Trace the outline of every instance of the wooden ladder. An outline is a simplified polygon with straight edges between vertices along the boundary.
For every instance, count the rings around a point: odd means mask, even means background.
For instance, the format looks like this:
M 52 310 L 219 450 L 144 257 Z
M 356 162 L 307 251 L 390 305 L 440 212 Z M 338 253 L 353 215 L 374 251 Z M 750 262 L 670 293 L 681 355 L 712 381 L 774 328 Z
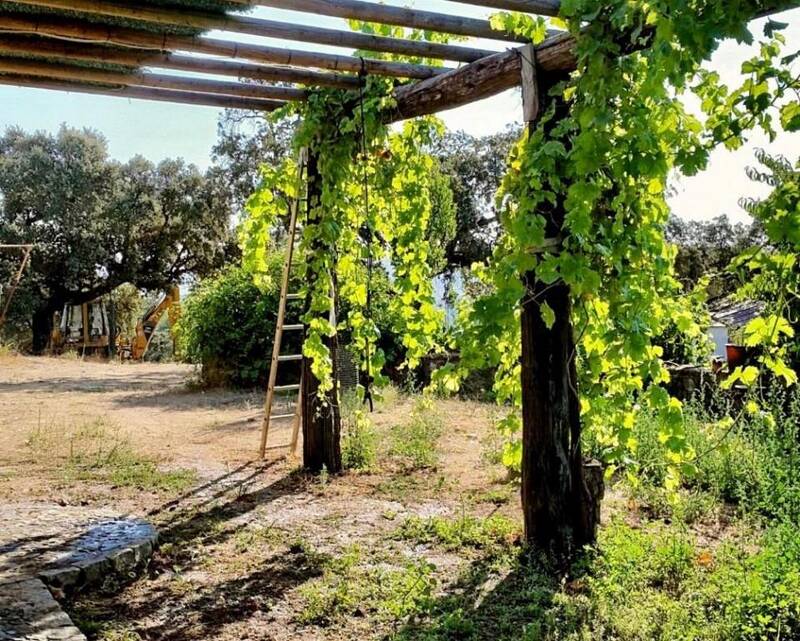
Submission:
M 297 234 L 298 217 L 301 203 L 307 203 L 307 179 L 308 161 L 307 150 L 303 149 L 300 153 L 298 165 L 295 195 L 291 203 L 290 212 L 289 234 L 284 265 L 273 350 L 266 396 L 260 448 L 260 458 L 265 460 L 270 427 L 272 420 L 294 419 L 290 449 L 290 455 L 294 457 L 296 453 L 302 417 L 302 390 L 303 384 L 302 373 L 299 384 L 276 386 L 280 363 L 288 362 L 302 362 L 303 354 L 281 355 L 283 332 L 304 330 L 304 324 L 285 324 L 287 302 L 301 299 L 301 294 L 289 293 L 289 288 Z M 272 414 L 276 394 L 297 391 L 296 411 L 288 414 Z

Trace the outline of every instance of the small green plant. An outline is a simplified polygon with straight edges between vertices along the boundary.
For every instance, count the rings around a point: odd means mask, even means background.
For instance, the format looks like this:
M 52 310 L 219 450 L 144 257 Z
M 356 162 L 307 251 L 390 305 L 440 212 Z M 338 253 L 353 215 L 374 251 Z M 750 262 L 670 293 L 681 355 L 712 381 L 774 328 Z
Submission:
M 305 604 L 297 619 L 302 623 L 326 626 L 346 617 L 372 615 L 382 621 L 395 622 L 411 615 L 423 612 L 430 606 L 435 581 L 433 574 L 435 567 L 424 560 L 408 561 L 400 566 L 387 566 L 365 557 L 359 546 L 353 546 L 338 557 L 330 559 L 325 565 L 322 576 L 318 579 L 301 587 L 300 592 Z
M 466 515 L 453 519 L 438 517 L 423 518 L 416 516 L 408 517 L 393 534 L 394 539 L 412 541 L 417 543 L 438 545 L 450 550 L 465 548 L 486 549 L 497 549 L 509 547 L 520 533 L 520 528 L 518 524 L 500 516 L 482 518 Z
M 344 419 L 344 433 L 342 439 L 342 458 L 343 464 L 346 469 L 365 471 L 373 469 L 377 462 L 378 434 L 367 414 L 362 409 L 357 409 Z
M 438 448 L 438 442 L 443 432 L 443 422 L 441 416 L 435 411 L 431 400 L 423 397 L 416 400 L 408 422 L 395 426 L 391 433 L 391 454 L 399 458 L 411 469 L 426 469 L 436 467 L 439 459 Z

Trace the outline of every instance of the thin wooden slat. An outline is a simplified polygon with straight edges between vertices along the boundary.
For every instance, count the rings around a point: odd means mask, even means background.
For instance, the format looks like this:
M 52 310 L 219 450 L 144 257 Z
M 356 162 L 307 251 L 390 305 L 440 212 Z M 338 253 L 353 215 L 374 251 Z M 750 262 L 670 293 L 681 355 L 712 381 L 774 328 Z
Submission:
M 354 19 L 377 23 L 425 30 L 470 37 L 517 42 L 525 42 L 524 38 L 510 33 L 493 29 L 488 20 L 477 19 L 402 7 L 398 7 L 359 0 L 252 0 L 233 0 L 244 5 L 255 5 L 348 19 Z
M 106 86 L 11 74 L 0 74 L 0 84 L 59 91 L 103 95 L 117 97 L 222 108 L 250 110 L 266 112 L 272 111 L 286 103 L 276 105 L 275 101 L 269 101 L 231 96 L 140 87 L 122 87 Z
M 318 72 L 290 67 L 241 63 L 209 58 L 130 49 L 123 49 L 90 44 L 82 44 L 49 38 L 31 38 L 27 36 L 0 35 L 0 53 L 24 54 L 51 57 L 76 61 L 107 63 L 132 67 L 149 67 L 246 78 L 270 82 L 281 82 L 340 88 L 353 88 L 359 85 L 358 78 L 350 75 L 335 73 Z
M 130 73 L 92 69 L 82 66 L 48 62 L 4 56 L 0 56 L 0 73 L 10 73 L 72 81 L 114 85 L 147 87 L 271 100 L 288 101 L 302 101 L 307 99 L 307 92 L 293 88 L 182 77 L 135 71 Z M 276 103 L 275 107 L 282 106 Z
M 273 64 L 351 72 L 357 73 L 363 70 L 369 74 L 414 79 L 423 79 L 446 73 L 449 69 L 437 67 L 333 54 L 328 54 L 242 43 L 205 37 L 175 36 L 130 28 L 106 26 L 77 20 L 45 18 L 0 12 L 0 31 L 35 34 L 76 41 L 98 44 L 110 44 L 127 47 L 156 50 L 161 52 L 182 51 L 242 59 Z
M 477 6 L 508 11 L 513 11 L 531 13 L 546 16 L 558 16 L 560 11 L 561 0 L 452 0 L 455 2 Z
M 153 24 L 186 27 L 208 30 L 220 30 L 283 40 L 350 48 L 364 51 L 379 52 L 466 62 L 473 62 L 494 52 L 468 47 L 395 38 L 301 25 L 297 25 L 243 16 L 228 15 L 224 16 L 185 9 L 181 10 L 172 10 L 140 5 L 122 4 L 104 0 L 14 0 L 18 4 L 81 12 L 147 22 Z

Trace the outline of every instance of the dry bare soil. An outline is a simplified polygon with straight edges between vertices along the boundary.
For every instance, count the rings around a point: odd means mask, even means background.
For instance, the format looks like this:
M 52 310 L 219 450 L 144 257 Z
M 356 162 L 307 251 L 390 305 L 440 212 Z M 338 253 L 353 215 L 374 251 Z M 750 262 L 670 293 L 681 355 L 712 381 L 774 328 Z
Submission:
M 162 531 L 162 546 L 146 575 L 126 585 L 108 585 L 104 591 L 79 597 L 70 607 L 74 619 L 92 639 L 382 639 L 398 633 L 422 601 L 438 598 L 492 555 L 513 544 L 519 530 L 516 490 L 492 458 L 491 407 L 459 401 L 438 401 L 433 409 L 419 410 L 419 401 L 394 394 L 374 414 L 378 460 L 372 470 L 335 477 L 307 477 L 285 456 L 290 426 L 282 425 L 273 431 L 268 461 L 255 461 L 262 402 L 261 394 L 200 390 L 192 385 L 193 370 L 181 365 L 100 363 L 61 358 L 0 357 L 0 501 L 47 501 L 67 505 L 108 506 L 152 520 Z M 428 463 L 415 462 L 398 449 L 403 427 L 418 419 L 437 432 Z M 500 580 L 483 567 L 466 589 L 479 590 Z M 434 532 L 437 522 L 448 531 Z

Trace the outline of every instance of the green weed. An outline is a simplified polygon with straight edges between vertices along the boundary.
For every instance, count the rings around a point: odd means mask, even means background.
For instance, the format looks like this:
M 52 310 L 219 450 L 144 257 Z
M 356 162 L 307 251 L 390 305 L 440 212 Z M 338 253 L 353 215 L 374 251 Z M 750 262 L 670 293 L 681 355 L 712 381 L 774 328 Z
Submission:
M 432 401 L 427 398 L 420 398 L 415 403 L 408 422 L 393 427 L 391 434 L 391 454 L 399 458 L 411 469 L 427 469 L 436 467 L 439 461 L 438 442 L 443 432 L 443 421 L 440 415 L 434 410 Z
M 435 567 L 423 560 L 409 561 L 398 567 L 375 563 L 372 559 L 365 558 L 360 548 L 354 545 L 342 555 L 331 559 L 326 563 L 321 577 L 301 587 L 299 591 L 305 605 L 297 618 L 301 623 L 328 626 L 341 619 L 357 616 L 372 616 L 381 621 L 397 621 L 409 616 L 425 611 L 431 601 L 435 582 L 433 575 Z
M 520 533 L 519 524 L 500 516 L 493 516 L 486 518 L 480 518 L 469 515 L 464 515 L 454 519 L 439 517 L 421 518 L 417 516 L 408 517 L 393 534 L 393 538 L 423 544 L 435 544 L 450 550 L 456 550 L 464 548 L 487 549 L 495 549 L 509 547 Z
M 44 428 L 40 425 L 29 436 L 28 445 L 40 463 L 47 466 L 55 465 L 66 481 L 95 481 L 107 483 L 120 487 L 129 487 L 147 491 L 181 492 L 191 486 L 196 480 L 196 474 L 190 470 L 163 471 L 156 460 L 136 452 L 128 440 L 121 435 L 116 427 L 100 418 L 65 430 L 55 429 L 55 424 Z
M 367 414 L 362 409 L 357 409 L 343 420 L 342 453 L 342 461 L 345 468 L 354 470 L 367 471 L 373 469 L 377 462 L 378 434 Z

